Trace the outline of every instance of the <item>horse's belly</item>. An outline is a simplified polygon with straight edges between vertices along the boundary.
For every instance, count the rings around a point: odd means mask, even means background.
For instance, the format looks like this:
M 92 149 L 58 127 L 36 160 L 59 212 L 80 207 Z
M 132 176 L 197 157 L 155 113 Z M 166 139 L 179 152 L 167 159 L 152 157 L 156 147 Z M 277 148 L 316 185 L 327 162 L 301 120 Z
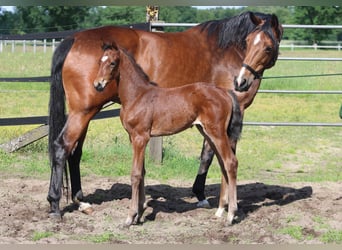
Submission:
M 151 133 L 150 131 L 151 136 L 163 136 L 172 135 L 180 132 L 192 126 L 192 120 L 186 119 L 179 120 L 169 119 L 163 119 L 163 121 L 159 121 L 152 124 Z

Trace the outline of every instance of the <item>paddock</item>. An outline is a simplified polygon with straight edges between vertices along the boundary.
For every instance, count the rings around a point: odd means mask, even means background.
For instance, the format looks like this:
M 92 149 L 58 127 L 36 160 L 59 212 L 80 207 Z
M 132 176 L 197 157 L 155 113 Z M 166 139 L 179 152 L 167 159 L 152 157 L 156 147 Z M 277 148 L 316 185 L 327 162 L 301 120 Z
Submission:
M 90 217 L 73 210 L 69 206 L 63 222 L 55 224 L 44 217 L 48 209 L 46 194 L 49 173 L 47 151 L 47 141 L 45 137 L 13 153 L 0 152 L 0 170 L 3 177 L 0 183 L 0 198 L 7 201 L 0 214 L 4 221 L 0 228 L 1 242 L 10 243 L 222 243 L 341 243 L 341 190 L 341 139 L 342 135 L 339 111 L 341 104 L 341 74 L 320 77 L 265 79 L 255 101 L 245 114 L 245 124 L 237 155 L 239 160 L 238 189 L 239 205 L 246 218 L 232 227 L 225 228 L 223 223 L 213 231 L 213 226 L 219 223 L 213 216 L 215 209 L 196 209 L 196 201 L 191 192 L 191 182 L 196 174 L 201 144 L 201 138 L 194 129 L 179 135 L 163 139 L 163 164 L 154 163 L 151 159 L 147 164 L 147 194 L 150 199 L 150 208 L 145 212 L 147 223 L 124 232 L 121 227 L 122 218 L 126 213 L 130 195 L 129 178 L 131 155 L 128 139 L 117 118 L 111 118 L 93 121 L 86 140 L 81 170 L 86 198 L 95 205 L 95 212 Z M 47 112 L 48 83 L 35 81 L 29 82 L 0 82 L 1 123 L 8 118 L 45 116 Z M 35 56 L 29 53 L 19 53 L 16 58 L 9 52 L 4 51 L 0 58 L 0 64 L 4 65 L 3 60 L 10 63 L 16 70 L 10 71 L 6 66 L 0 77 L 24 77 L 48 75 L 51 58 L 51 54 L 37 51 Z M 336 61 L 311 62 L 280 60 L 264 77 L 297 75 L 338 74 L 342 62 Z M 218 166 L 215 162 L 208 175 L 208 197 L 213 207 L 217 206 L 220 179 Z M 24 125 L 16 126 L 7 124 L 0 127 L 0 145 L 38 126 Z M 314 51 L 281 49 L 282 57 L 309 57 Z M 339 51 L 317 50 L 318 57 L 342 57 Z M 118 105 L 106 107 L 106 111 L 119 109 Z M 163 231 L 169 232 L 167 237 L 160 237 Z M 36 66 L 32 70 L 32 60 Z M 197 218 L 209 218 L 204 221 Z

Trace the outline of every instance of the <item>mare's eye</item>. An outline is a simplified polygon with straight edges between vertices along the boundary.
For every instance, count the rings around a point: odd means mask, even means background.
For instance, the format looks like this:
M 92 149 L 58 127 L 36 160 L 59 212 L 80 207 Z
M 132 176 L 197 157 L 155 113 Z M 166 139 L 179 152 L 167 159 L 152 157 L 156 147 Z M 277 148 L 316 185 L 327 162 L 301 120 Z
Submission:
M 116 63 L 115 61 L 114 61 L 110 63 L 110 67 L 113 68 L 115 68 L 117 64 Z
M 265 52 L 267 53 L 271 53 L 273 50 L 273 48 L 269 46 L 267 48 L 266 46 Z

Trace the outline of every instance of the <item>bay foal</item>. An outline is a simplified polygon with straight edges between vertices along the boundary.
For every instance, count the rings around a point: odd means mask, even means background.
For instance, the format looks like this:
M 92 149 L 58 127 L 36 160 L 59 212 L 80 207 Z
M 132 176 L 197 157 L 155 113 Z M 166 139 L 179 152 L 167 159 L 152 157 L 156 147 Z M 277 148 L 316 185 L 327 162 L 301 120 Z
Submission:
M 222 170 L 222 181 L 218 211 L 216 215 L 221 216 L 228 201 L 228 210 L 227 223 L 232 224 L 237 207 L 237 197 L 236 182 L 238 162 L 232 147 L 232 142 L 237 140 L 241 132 L 242 126 L 242 116 L 234 94 L 212 84 L 204 83 L 196 83 L 174 88 L 162 88 L 151 82 L 132 56 L 122 49 L 118 48 L 114 45 L 104 46 L 104 53 L 100 61 L 99 72 L 94 82 L 95 86 L 99 84 L 104 85 L 111 81 L 116 82 L 121 105 L 120 118 L 123 125 L 129 135 L 133 150 L 133 160 L 131 176 L 132 193 L 130 209 L 125 224 L 128 226 L 139 222 L 143 212 L 145 200 L 144 181 L 145 170 L 144 163 L 146 145 L 151 137 L 155 136 L 170 135 L 180 132 L 195 125 L 211 145 L 215 152 Z

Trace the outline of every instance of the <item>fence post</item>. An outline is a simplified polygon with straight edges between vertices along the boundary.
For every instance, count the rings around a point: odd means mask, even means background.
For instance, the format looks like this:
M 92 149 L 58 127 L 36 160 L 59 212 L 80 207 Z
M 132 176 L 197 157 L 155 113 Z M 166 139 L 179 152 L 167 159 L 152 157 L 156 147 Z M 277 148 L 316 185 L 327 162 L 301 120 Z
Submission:
M 54 52 L 55 48 L 55 39 L 52 39 L 52 52 Z
M 1 39 L 0 44 L 0 53 L 4 52 L 3 51 L 3 41 Z
M 162 152 L 163 138 L 161 137 L 152 137 L 150 140 L 150 156 L 153 161 L 157 163 L 162 163 Z
M 14 53 L 15 47 L 15 42 L 16 41 L 12 40 L 12 50 L 11 48 L 12 53 Z
M 36 52 L 36 44 L 37 40 L 33 40 L 33 49 L 34 55 Z
M 44 43 L 43 48 L 44 53 L 46 53 L 47 40 L 45 39 L 44 38 L 43 43 Z
M 23 40 L 23 53 L 27 52 L 26 51 L 26 40 Z

